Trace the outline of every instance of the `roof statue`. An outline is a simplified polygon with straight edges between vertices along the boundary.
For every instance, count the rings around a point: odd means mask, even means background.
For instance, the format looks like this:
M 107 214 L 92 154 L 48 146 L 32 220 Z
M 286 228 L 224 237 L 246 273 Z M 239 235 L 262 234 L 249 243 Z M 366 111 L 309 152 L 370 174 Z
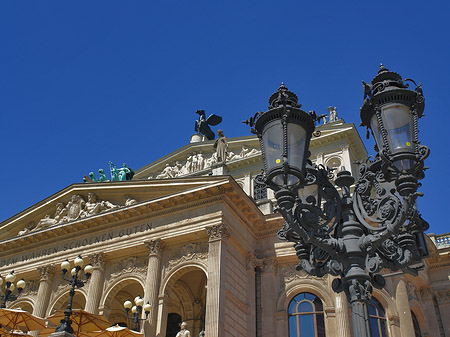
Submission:
M 338 108 L 331 106 L 327 108 L 327 110 L 329 113 L 329 122 L 334 122 L 338 120 L 337 112 L 336 109 Z
M 207 118 L 206 119 L 205 110 L 197 110 L 196 113 L 199 114 L 199 118 L 200 119 L 196 120 L 194 130 L 198 133 L 204 136 L 209 140 L 214 140 L 215 136 L 214 132 L 211 130 L 210 125 L 213 126 L 217 125 L 222 122 L 222 117 L 212 114 Z
M 110 161 L 109 163 L 111 176 L 111 180 L 108 180 L 105 173 L 103 169 L 98 170 L 99 174 L 99 178 L 97 179 L 94 172 L 90 172 L 88 176 L 84 176 L 83 179 L 84 182 L 91 182 L 89 183 L 98 182 L 121 181 L 132 180 L 134 175 L 134 171 L 125 164 L 127 163 L 123 163 L 123 167 L 118 168 Z

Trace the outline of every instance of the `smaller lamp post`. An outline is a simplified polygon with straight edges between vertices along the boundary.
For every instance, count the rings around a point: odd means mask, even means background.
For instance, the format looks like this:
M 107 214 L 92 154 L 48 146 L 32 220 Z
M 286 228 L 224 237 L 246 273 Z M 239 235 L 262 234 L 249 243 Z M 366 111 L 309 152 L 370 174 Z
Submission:
M 145 321 L 147 318 L 149 314 L 151 309 L 151 306 L 148 301 L 144 306 L 144 301 L 142 297 L 139 294 L 134 300 L 135 304 L 134 307 L 130 299 L 126 300 L 123 305 L 126 313 L 126 317 L 132 321 L 133 325 L 133 330 L 135 331 L 139 331 L 140 329 L 139 322 L 141 321 Z M 140 318 L 142 311 L 143 310 L 144 310 L 146 318 L 144 319 Z M 133 316 L 129 316 L 129 313 L 131 309 L 132 315 Z
M 73 298 L 75 294 L 75 287 L 79 288 L 83 287 L 90 277 L 93 271 L 93 267 L 89 264 L 85 266 L 84 271 L 85 281 L 80 280 L 79 277 L 81 276 L 80 272 L 84 265 L 84 261 L 80 255 L 74 260 L 75 267 L 71 269 L 71 278 L 65 278 L 66 273 L 70 269 L 71 265 L 68 259 L 67 259 L 61 263 L 62 278 L 67 281 L 68 281 L 71 286 L 69 301 L 67 307 L 64 312 L 65 315 L 63 319 L 61 319 L 60 323 L 56 328 L 56 332 L 63 332 L 73 333 L 73 329 L 71 325 L 72 321 L 69 319 L 72 314 L 72 306 Z
M 19 280 L 15 285 L 14 282 L 16 280 L 16 276 L 12 270 L 4 279 L 0 276 L 0 286 L 4 286 L 4 294 L 2 300 L 1 308 L 6 308 L 6 304 L 8 301 L 12 301 L 16 300 L 26 286 L 26 283 L 23 278 Z M 16 294 L 12 293 L 16 290 Z

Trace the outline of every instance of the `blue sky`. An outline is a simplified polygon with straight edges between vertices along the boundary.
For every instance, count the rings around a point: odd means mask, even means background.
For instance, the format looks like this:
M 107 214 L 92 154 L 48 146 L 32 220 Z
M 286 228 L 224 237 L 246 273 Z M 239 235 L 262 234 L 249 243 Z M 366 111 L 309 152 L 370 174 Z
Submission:
M 422 214 L 431 224 L 431 231 L 437 233 L 448 232 L 445 193 L 450 190 L 449 178 L 445 175 L 449 152 L 448 128 L 450 121 L 448 110 L 450 43 L 449 3 L 445 2 L 423 1 L 224 1 L 174 1 L 0 1 L 0 158 L 4 172 L 0 197 L 0 222 L 73 183 L 80 182 L 88 172 L 107 167 L 109 159 L 120 166 L 125 161 L 132 169 L 137 169 L 186 144 L 192 134 L 197 108 L 223 116 L 221 127 L 227 137 L 249 135 L 249 130 L 241 121 L 266 108 L 268 98 L 282 82 L 299 97 L 304 109 L 324 113 L 329 105 L 337 106 L 339 116 L 359 126 L 359 109 L 362 103 L 362 80 L 371 81 L 381 62 L 391 70 L 422 83 L 426 102 L 425 117 L 420 120 L 420 141 L 431 148 L 431 155 L 425 165 L 430 166 L 420 190 L 426 194 L 419 203 Z M 372 155 L 373 139 L 365 143 Z M 366 130 L 358 128 L 363 137 Z

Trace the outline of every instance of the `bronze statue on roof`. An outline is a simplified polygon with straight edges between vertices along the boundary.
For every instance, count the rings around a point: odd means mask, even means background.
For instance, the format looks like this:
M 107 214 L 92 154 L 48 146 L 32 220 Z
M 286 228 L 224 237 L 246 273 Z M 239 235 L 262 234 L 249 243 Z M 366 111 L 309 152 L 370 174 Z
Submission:
M 211 130 L 210 125 L 213 126 L 217 125 L 222 122 L 222 117 L 212 114 L 207 118 L 206 119 L 205 110 L 197 110 L 196 113 L 199 114 L 199 118 L 200 119 L 196 120 L 194 130 L 198 133 L 204 136 L 209 140 L 214 140 L 215 136 L 215 133 Z

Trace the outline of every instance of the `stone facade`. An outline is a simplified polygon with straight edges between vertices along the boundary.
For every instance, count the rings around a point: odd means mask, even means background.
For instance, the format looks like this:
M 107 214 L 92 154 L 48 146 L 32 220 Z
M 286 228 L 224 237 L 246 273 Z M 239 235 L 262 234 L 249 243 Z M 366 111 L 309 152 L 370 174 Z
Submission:
M 8 304 L 12 308 L 21 308 L 41 317 L 46 317 L 67 306 L 69 287 L 60 277 L 59 264 L 66 258 L 73 260 L 79 254 L 94 267 L 92 277 L 83 288 L 75 290 L 74 308 L 82 308 L 89 312 L 103 314 L 113 323 L 129 324 L 124 314 L 123 302 L 141 295 L 153 308 L 142 329 L 146 336 L 171 337 L 175 335 L 181 321 L 186 321 L 192 336 L 198 336 L 203 328 L 207 337 L 289 337 L 289 305 L 298 294 L 307 293 L 316 296 L 322 304 L 326 337 L 352 337 L 350 311 L 345 295 L 331 291 L 332 276 L 317 278 L 295 270 L 297 259 L 292 245 L 278 240 L 276 234 L 284 220 L 272 212 L 275 201 L 270 190 L 265 194 L 255 188 L 253 179 L 261 171 L 262 161 L 256 137 L 228 138 L 230 155 L 225 166 L 205 162 L 213 156 L 213 141 L 194 142 L 138 170 L 132 181 L 79 184 L 72 185 L 2 223 L 3 230 L 0 234 L 0 275 L 13 271 L 29 283 L 17 300 Z M 384 290 L 375 290 L 374 296 L 384 310 L 388 336 L 414 336 L 415 324 L 419 326 L 422 336 L 450 336 L 450 323 L 444 318 L 450 316 L 450 235 L 429 235 L 428 242 L 430 256 L 417 277 L 401 273 L 384 272 L 388 283 Z M 311 143 L 311 159 L 317 163 L 337 168 L 344 166 L 358 177 L 357 161 L 365 158 L 367 154 L 354 126 L 338 120 L 319 126 Z M 193 157 L 200 155 L 205 161 L 193 168 Z

